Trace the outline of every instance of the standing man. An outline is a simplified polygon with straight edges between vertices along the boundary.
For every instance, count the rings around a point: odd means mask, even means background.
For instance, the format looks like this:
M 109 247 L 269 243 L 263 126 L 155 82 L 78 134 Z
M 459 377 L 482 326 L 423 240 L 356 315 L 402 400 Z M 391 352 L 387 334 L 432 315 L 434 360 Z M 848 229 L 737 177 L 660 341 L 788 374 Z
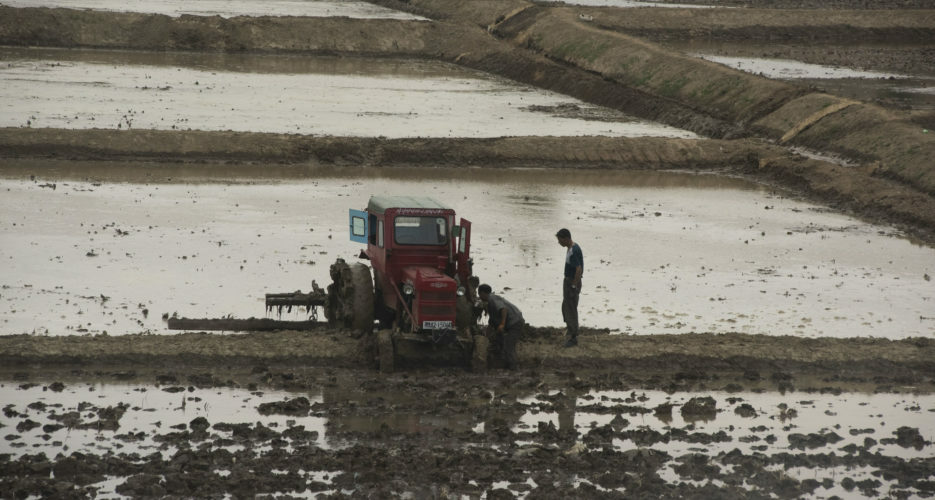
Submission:
M 563 347 L 572 347 L 578 344 L 577 338 L 579 326 L 578 315 L 578 305 L 581 287 L 581 280 L 583 272 L 583 254 L 580 246 L 572 241 L 570 230 L 562 228 L 555 234 L 560 245 L 567 248 L 564 270 L 562 311 L 564 321 L 567 327 L 567 339 Z
M 516 350 L 516 345 L 525 322 L 522 314 L 516 306 L 507 300 L 491 293 L 492 289 L 489 285 L 483 284 L 478 287 L 478 296 L 486 305 L 486 311 L 489 318 L 488 334 L 489 338 L 496 331 L 499 335 L 500 352 L 509 370 L 517 369 Z

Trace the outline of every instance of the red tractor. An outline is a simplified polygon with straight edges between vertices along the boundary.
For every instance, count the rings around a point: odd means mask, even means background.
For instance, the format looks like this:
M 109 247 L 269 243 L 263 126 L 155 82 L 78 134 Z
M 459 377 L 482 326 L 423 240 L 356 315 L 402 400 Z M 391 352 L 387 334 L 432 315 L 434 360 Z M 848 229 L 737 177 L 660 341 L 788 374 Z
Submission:
M 436 353 L 444 346 L 455 346 L 468 355 L 475 370 L 485 370 L 488 341 L 476 327 L 480 309 L 474 306 L 478 281 L 472 274 L 472 261 L 469 256 L 471 223 L 463 218 L 458 221 L 453 209 L 429 197 L 389 196 L 373 196 L 365 211 L 349 210 L 350 240 L 367 245 L 359 257 L 370 260 L 371 266 L 360 263 L 347 264 L 342 258 L 331 266 L 332 284 L 324 291 L 316 288 L 311 294 L 272 294 L 267 296 L 267 308 L 297 305 L 311 306 L 322 305 L 329 322 L 346 327 L 359 335 L 375 335 L 379 363 L 381 371 L 393 371 L 396 355 L 406 350 L 419 350 L 418 343 Z M 373 332 L 378 321 L 379 331 Z

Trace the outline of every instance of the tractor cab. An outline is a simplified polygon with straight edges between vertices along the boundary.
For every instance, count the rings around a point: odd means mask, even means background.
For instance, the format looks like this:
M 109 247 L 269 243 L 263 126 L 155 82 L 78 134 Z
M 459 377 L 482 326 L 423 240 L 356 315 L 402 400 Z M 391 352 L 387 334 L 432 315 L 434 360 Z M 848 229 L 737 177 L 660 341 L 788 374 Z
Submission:
M 453 209 L 429 197 L 393 196 L 375 196 L 370 199 L 366 210 L 349 210 L 350 240 L 367 245 L 361 256 L 370 260 L 373 272 L 374 294 L 374 316 L 384 328 L 393 326 L 405 332 L 437 335 L 441 332 L 453 332 L 460 326 L 458 316 L 459 300 L 467 304 L 468 311 L 475 296 L 470 257 L 470 222 L 464 219 L 457 220 Z

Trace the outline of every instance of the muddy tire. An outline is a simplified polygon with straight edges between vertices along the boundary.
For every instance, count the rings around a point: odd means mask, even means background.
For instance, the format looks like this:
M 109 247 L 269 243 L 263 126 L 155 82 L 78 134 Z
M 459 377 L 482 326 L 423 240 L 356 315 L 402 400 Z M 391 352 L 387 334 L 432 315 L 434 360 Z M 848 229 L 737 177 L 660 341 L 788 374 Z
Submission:
M 328 295 L 325 307 L 325 312 L 329 323 L 349 329 L 356 335 L 369 334 L 373 331 L 374 317 L 374 287 L 369 267 L 360 263 L 348 264 L 342 259 L 338 259 L 331 267 L 332 284 L 328 286 Z
M 377 334 L 377 350 L 379 369 L 381 373 L 392 373 L 394 369 L 395 354 L 391 331 L 389 330 L 380 330 Z
M 351 326 L 354 331 L 366 333 L 372 333 L 374 322 L 374 288 L 370 270 L 366 265 L 357 263 L 351 266 L 354 295 L 353 317 L 351 321 Z
M 473 345 L 471 361 L 471 370 L 475 373 L 484 373 L 487 369 L 487 362 L 489 347 L 489 339 L 483 335 L 477 335 L 473 337 Z

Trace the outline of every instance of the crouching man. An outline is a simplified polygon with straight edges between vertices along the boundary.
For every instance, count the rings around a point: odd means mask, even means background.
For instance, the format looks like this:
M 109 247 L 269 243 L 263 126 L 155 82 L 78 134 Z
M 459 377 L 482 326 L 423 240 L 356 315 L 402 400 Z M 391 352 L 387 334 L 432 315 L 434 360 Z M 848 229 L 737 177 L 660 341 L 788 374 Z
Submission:
M 480 300 L 485 303 L 485 308 L 489 318 L 488 337 L 500 346 L 500 352 L 509 370 L 517 369 L 516 350 L 516 345 L 525 322 L 521 312 L 516 306 L 507 300 L 492 293 L 491 286 L 483 284 L 477 289 Z

